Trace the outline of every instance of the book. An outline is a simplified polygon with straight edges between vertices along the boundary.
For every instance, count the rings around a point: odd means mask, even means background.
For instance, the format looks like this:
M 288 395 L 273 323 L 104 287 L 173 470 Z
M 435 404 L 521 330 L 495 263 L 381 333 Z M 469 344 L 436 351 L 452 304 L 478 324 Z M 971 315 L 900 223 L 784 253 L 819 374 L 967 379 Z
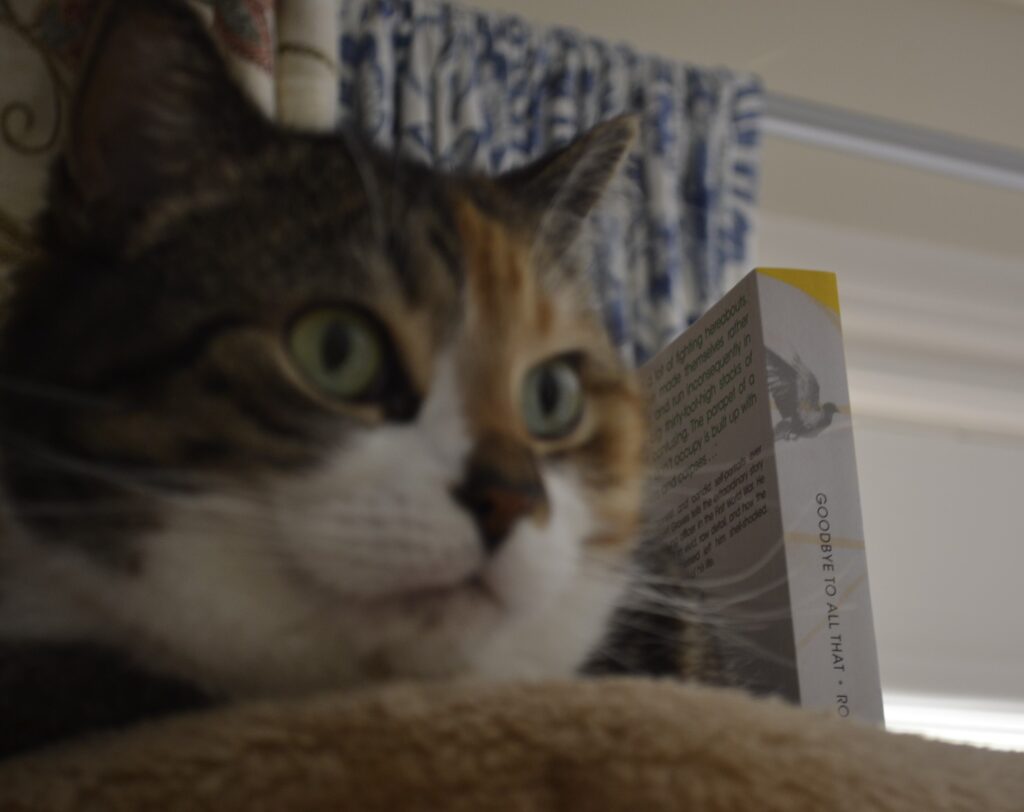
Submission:
M 652 424 L 651 543 L 671 559 L 672 567 L 695 592 L 731 667 L 730 683 L 786 697 L 808 708 L 827 709 L 838 716 L 882 723 L 883 711 L 862 524 L 836 278 L 829 272 L 759 268 L 751 272 L 702 317 L 641 368 L 641 378 L 648 391 Z

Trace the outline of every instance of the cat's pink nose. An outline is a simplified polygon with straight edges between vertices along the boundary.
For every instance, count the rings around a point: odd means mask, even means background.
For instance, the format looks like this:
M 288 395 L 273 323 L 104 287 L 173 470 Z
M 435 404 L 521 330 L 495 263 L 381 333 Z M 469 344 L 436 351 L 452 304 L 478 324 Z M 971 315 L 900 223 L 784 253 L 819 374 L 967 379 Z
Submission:
M 482 540 L 488 552 L 494 552 L 507 537 L 514 524 L 522 518 L 539 514 L 547 509 L 547 499 L 533 453 L 529 448 L 512 440 L 492 435 L 480 441 L 469 458 L 464 481 L 452 489 L 453 498 L 470 512 L 480 531 Z
M 532 513 L 538 505 L 544 501 L 543 491 L 538 487 L 525 488 L 508 485 L 499 485 L 491 487 L 463 487 L 456 489 L 455 496 L 456 500 L 470 511 L 480 530 L 483 542 L 489 552 L 496 550 L 507 536 L 512 527 L 519 519 Z

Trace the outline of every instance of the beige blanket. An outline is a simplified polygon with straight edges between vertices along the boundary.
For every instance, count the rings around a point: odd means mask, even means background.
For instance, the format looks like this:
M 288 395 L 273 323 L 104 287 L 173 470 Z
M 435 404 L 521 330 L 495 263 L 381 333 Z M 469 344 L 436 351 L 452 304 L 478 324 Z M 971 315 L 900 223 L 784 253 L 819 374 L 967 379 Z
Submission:
M 1024 756 L 951 745 L 891 734 L 722 690 L 635 679 L 523 685 L 446 685 L 397 687 L 367 694 L 330 696 L 289 703 L 260 704 L 178 718 L 44 752 L 0 766 L 0 810 L 23 810 L 246 810 L 579 810 L 830 810 L 965 810 L 1024 810 Z

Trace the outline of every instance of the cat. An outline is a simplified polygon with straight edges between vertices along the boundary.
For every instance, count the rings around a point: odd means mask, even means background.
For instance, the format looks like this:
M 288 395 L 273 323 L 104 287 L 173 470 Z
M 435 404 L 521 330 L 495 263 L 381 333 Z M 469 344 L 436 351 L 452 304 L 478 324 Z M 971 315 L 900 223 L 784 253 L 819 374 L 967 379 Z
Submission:
M 635 138 L 633 118 L 613 118 L 531 165 L 494 177 L 439 172 L 382 151 L 355 133 L 314 134 L 283 129 L 266 120 L 236 87 L 201 24 L 178 2 L 115 2 L 98 32 L 72 107 L 68 145 L 53 167 L 48 202 L 39 224 L 40 255 L 16 272 L 0 338 L 0 657 L 51 646 L 58 664 L 84 647 L 190 691 L 228 701 L 347 689 L 391 679 L 523 678 L 573 675 L 598 644 L 625 585 L 635 541 L 644 475 L 645 417 L 641 390 L 603 331 L 579 248 L 587 215 L 603 196 Z

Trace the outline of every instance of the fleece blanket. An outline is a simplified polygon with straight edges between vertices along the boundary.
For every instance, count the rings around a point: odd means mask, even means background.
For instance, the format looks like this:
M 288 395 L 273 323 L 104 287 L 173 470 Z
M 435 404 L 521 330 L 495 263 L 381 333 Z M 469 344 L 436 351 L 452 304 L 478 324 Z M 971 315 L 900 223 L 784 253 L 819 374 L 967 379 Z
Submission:
M 887 812 L 957 810 L 968 812 L 1024 810 L 1024 756 L 941 743 L 884 731 L 796 709 L 776 700 L 754 699 L 734 691 L 643 679 L 603 679 L 533 684 L 450 684 L 393 686 L 371 692 L 242 706 L 178 717 L 53 748 L 0 764 L 0 810 L 53 810 L 216 810 L 220 812 L 272 810 L 533 810 L 686 810 L 690 812 L 840 810 Z

